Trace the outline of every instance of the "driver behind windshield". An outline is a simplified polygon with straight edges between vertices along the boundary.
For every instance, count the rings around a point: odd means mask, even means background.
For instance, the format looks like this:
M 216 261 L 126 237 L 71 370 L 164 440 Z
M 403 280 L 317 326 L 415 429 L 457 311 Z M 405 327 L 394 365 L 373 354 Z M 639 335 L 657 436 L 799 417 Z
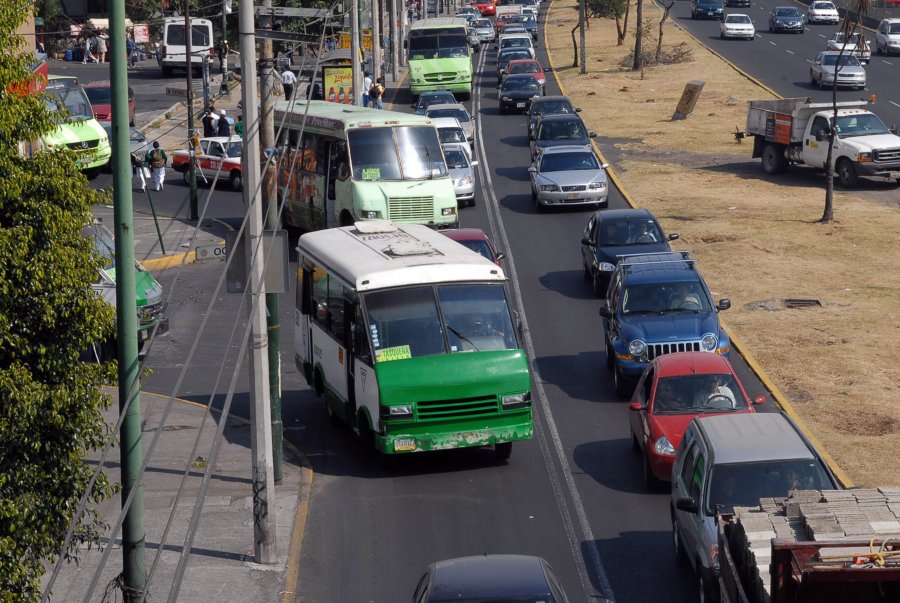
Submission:
M 703 377 L 702 387 L 695 392 L 693 400 L 693 407 L 699 409 L 705 408 L 711 405 L 718 408 L 724 406 L 725 399 L 727 399 L 729 408 L 736 408 L 737 405 L 735 396 L 733 392 L 725 383 L 722 375 L 707 375 Z

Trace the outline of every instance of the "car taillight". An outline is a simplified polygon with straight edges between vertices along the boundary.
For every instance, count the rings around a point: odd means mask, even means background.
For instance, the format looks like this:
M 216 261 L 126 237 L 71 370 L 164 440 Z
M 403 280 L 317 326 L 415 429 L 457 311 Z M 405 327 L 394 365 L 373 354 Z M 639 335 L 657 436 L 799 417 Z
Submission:
M 216 53 L 215 52 L 215 47 L 210 46 L 209 54 L 211 58 L 215 57 Z

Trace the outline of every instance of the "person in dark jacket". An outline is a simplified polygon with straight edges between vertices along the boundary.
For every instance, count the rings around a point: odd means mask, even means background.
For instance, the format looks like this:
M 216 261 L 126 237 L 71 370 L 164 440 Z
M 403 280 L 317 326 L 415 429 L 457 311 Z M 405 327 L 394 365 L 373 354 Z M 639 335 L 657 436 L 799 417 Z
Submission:
M 226 137 L 231 135 L 231 129 L 230 125 L 226 116 L 226 111 L 221 109 L 217 127 L 217 135 Z
M 203 137 L 211 137 L 216 135 L 215 118 L 211 109 L 208 108 L 205 112 L 201 120 L 203 127 Z

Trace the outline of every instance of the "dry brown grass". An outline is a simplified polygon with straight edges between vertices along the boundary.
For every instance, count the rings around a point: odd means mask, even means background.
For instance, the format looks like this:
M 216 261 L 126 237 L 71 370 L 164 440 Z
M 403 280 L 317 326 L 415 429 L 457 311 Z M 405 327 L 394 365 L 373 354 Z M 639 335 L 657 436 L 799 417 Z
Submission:
M 900 455 L 894 447 L 900 432 L 900 391 L 897 368 L 900 363 L 900 271 L 896 265 L 900 252 L 900 221 L 896 189 L 873 185 L 867 197 L 835 191 L 836 223 L 818 224 L 824 205 L 824 178 L 810 170 L 796 169 L 779 179 L 764 179 L 758 160 L 751 160 L 751 143 L 737 144 L 731 132 L 745 125 L 747 100 L 772 97 L 673 24 L 666 24 L 665 45 L 691 44 L 692 62 L 645 69 L 644 77 L 618 67 L 634 41 L 630 34 L 626 46 L 616 47 L 614 21 L 594 19 L 587 34 L 587 76 L 571 66 L 573 54 L 570 33 L 577 20 L 576 0 L 554 0 L 544 26 L 556 73 L 592 130 L 616 149 L 619 178 L 638 205 L 653 210 L 668 231 L 680 232 L 682 247 L 692 249 L 715 296 L 731 298 L 733 307 L 722 317 L 792 403 L 804 422 L 856 483 L 867 485 L 900 485 Z M 686 81 L 705 80 L 705 87 L 694 114 L 685 121 L 670 120 Z M 821 308 L 785 310 L 779 302 L 786 298 L 813 298 L 821 301 Z M 657 21 L 660 15 L 646 3 L 645 13 Z M 767 311 L 756 302 L 775 300 Z

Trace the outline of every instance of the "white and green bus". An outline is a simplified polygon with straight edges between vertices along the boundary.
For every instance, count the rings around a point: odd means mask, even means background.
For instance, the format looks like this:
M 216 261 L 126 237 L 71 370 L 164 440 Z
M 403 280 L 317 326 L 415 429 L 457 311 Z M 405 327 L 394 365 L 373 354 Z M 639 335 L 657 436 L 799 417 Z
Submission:
M 415 97 L 426 91 L 445 90 L 471 98 L 473 79 L 473 66 L 467 36 L 467 23 L 465 19 L 443 17 L 416 21 L 410 25 L 407 41 L 408 61 L 411 92 Z
M 402 225 L 384 221 L 361 221 L 352 226 L 318 231 L 301 236 L 298 244 L 298 282 L 295 315 L 295 363 L 318 395 L 324 395 L 327 412 L 334 423 L 347 422 L 382 454 L 389 454 L 492 445 L 498 458 L 509 458 L 513 441 L 532 438 L 533 432 L 529 368 L 508 302 L 506 276 L 496 264 L 436 231 L 420 225 Z
M 424 224 L 434 228 L 455 228 L 458 224 L 457 204 L 454 187 L 433 122 L 427 117 L 321 101 L 277 101 L 275 105 L 276 128 L 281 128 L 278 158 L 278 195 L 283 204 L 282 220 L 285 226 L 303 231 L 350 225 L 358 220 L 373 219 L 388 219 L 394 222 Z
M 49 111 L 58 112 L 62 104 L 67 110 L 70 116 L 51 132 L 40 137 L 42 148 L 50 149 L 64 145 L 75 153 L 78 167 L 90 177 L 95 176 L 103 166 L 109 163 L 111 156 L 110 142 L 104 129 L 95 118 L 91 104 L 82 86 L 75 77 L 50 75 L 43 91 L 47 96 L 46 105 Z

